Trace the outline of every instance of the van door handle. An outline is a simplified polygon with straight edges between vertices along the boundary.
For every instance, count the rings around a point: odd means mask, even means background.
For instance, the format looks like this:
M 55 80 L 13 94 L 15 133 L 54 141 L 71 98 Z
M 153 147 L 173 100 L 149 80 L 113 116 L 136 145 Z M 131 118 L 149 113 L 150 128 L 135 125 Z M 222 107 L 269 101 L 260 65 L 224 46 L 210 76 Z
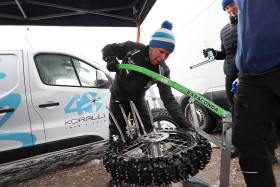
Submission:
M 59 102 L 55 102 L 57 103 L 53 103 L 43 104 L 39 105 L 39 108 L 44 108 L 54 106 L 58 106 L 59 104 Z
M 11 108 L 7 109 L 0 109 L 0 113 L 5 113 L 14 112 L 14 108 Z

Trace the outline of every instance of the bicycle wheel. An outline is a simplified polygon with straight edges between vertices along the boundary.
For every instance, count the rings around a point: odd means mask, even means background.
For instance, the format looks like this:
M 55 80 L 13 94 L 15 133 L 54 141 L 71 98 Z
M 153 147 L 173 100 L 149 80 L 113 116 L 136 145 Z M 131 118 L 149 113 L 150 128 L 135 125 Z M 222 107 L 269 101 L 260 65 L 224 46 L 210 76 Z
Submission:
M 170 129 L 163 129 L 154 133 L 150 133 L 129 141 L 123 142 L 120 140 L 113 142 L 104 153 L 104 164 L 106 169 L 116 181 L 120 182 L 123 181 L 132 185 L 147 186 L 153 185 L 158 186 L 171 184 L 171 182 L 177 182 L 180 180 L 187 180 L 189 175 L 193 176 L 198 173 L 199 170 L 203 169 L 210 160 L 212 150 L 208 140 L 202 139 L 198 142 L 196 142 L 194 133 L 182 130 Z

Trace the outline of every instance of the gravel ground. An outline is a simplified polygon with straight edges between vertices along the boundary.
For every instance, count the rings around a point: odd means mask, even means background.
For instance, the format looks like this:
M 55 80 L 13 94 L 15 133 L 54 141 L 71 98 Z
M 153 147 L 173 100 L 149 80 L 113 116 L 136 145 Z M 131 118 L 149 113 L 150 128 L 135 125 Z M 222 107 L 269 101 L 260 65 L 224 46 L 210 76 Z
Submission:
M 211 184 L 219 185 L 220 167 L 221 159 L 220 154 L 221 156 L 221 150 L 217 148 L 213 149 L 212 157 L 210 163 L 206 166 L 204 170 L 201 171 L 195 176 L 202 179 L 208 182 Z M 245 183 L 241 170 L 240 171 L 239 161 L 238 157 L 236 158 L 231 159 L 230 176 L 230 186 L 233 187 L 246 187 Z M 280 164 L 279 162 L 273 165 L 273 169 L 276 180 L 277 186 L 280 186 Z M 280 151 L 279 147 L 276 151 L 276 156 L 279 161 L 280 159 Z
M 96 156 L 99 157 L 86 162 L 77 162 L 70 165 L 64 165 L 51 170 L 47 168 L 51 166 L 43 165 L 45 166 L 35 173 L 30 172 L 30 176 L 24 179 L 20 179 L 20 177 L 16 177 L 16 180 L 11 179 L 8 183 L 0 185 L 0 186 L 11 187 L 50 187 L 48 186 L 57 187 L 65 187 L 63 186 L 76 187 L 80 186 L 87 187 L 102 187 L 109 186 L 108 184 L 110 177 L 103 166 L 102 158 L 100 156 Z M 218 148 L 213 148 L 213 151 L 210 163 L 206 166 L 204 170 L 200 171 L 195 177 L 206 182 L 212 186 L 218 186 L 219 184 L 220 169 L 221 157 L 221 150 Z M 233 158 L 235 159 L 231 159 L 230 180 L 230 187 L 241 187 L 246 186 L 238 163 L 238 158 Z M 277 185 L 280 186 L 280 163 L 278 163 L 273 165 L 273 167 L 276 179 Z M 280 150 L 277 148 L 276 153 L 278 160 L 280 159 Z M 182 183 L 171 184 L 174 187 L 179 187 L 183 186 Z M 220 135 L 214 134 L 215 138 L 220 139 Z

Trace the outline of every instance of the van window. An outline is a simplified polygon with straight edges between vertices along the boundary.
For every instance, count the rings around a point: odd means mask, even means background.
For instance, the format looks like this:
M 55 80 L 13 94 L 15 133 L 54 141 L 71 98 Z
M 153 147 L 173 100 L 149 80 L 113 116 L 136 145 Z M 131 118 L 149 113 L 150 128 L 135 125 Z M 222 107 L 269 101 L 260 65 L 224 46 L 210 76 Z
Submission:
M 82 86 L 91 87 L 95 87 L 97 86 L 96 69 L 85 63 L 77 59 L 73 58 L 72 57 L 73 62 L 80 80 L 82 85 Z
M 35 62 L 39 72 L 40 77 L 43 82 L 44 83 L 50 85 L 61 85 L 76 86 L 80 86 L 79 82 L 74 69 L 72 65 L 71 60 L 69 56 L 60 55 L 48 54 L 43 54 L 41 55 L 37 55 L 35 59 Z
M 76 58 L 64 55 L 54 54 L 40 54 L 35 57 L 35 63 L 37 67 L 39 75 L 43 83 L 48 85 L 69 86 L 95 87 L 102 88 L 107 88 L 110 84 L 108 77 L 106 77 L 105 73 L 101 74 L 101 70 L 98 70 L 92 66 Z

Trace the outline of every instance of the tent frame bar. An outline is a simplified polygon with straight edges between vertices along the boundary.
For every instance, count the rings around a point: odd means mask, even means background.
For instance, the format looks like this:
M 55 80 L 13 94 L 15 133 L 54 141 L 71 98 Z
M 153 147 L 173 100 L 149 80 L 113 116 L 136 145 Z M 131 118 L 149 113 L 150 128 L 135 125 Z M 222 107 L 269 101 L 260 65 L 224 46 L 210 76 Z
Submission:
M 132 5 L 126 6 L 116 7 L 110 8 L 96 9 L 90 10 L 82 9 L 66 6 L 55 4 L 48 3 L 32 0 L 26 0 L 23 2 L 27 3 L 42 6 L 52 7 L 55 8 L 68 10 L 73 12 L 64 13 L 41 16 L 33 17 L 28 17 L 23 8 L 22 4 L 19 0 L 16 0 L 12 1 L 8 1 L 2 2 L 1 1 L 0 6 L 12 5 L 17 4 L 17 5 L 21 12 L 23 16 L 23 17 L 6 14 L 0 14 L 0 17 L 8 18 L 12 19 L 23 20 L 34 21 L 46 19 L 50 19 L 54 18 L 72 16 L 84 14 L 93 14 L 97 15 L 110 17 L 115 18 L 132 21 L 134 22 L 139 20 L 135 20 L 135 18 L 123 16 L 107 13 L 105 12 L 111 11 L 127 9 L 133 9 L 139 0 L 136 0 Z M 145 0 L 144 4 L 141 8 L 140 13 L 136 17 L 140 17 L 146 5 L 147 1 L 148 0 Z
M 15 0 L 15 1 L 18 6 L 20 10 L 23 15 L 24 19 L 27 19 L 28 18 L 25 13 L 18 0 Z

